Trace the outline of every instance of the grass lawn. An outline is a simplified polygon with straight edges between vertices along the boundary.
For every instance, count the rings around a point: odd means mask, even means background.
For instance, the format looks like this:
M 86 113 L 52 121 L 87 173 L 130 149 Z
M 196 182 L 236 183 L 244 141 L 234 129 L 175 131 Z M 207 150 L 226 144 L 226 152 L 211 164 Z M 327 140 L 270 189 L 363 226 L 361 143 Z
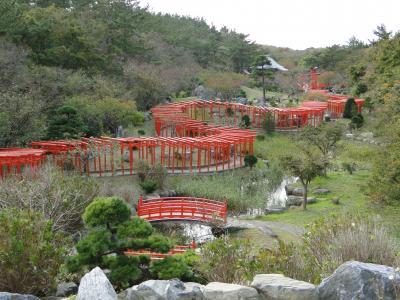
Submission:
M 313 192 L 317 187 L 327 188 L 332 192 L 322 196 L 320 195 L 316 196 L 318 202 L 314 204 L 309 204 L 307 210 L 303 211 L 300 207 L 296 207 L 279 214 L 273 214 L 257 217 L 258 220 L 283 222 L 301 226 L 308 224 L 321 217 L 336 213 L 353 212 L 380 216 L 383 222 L 392 232 L 396 237 L 400 239 L 400 207 L 391 207 L 379 205 L 371 203 L 368 197 L 364 192 L 368 183 L 369 170 L 362 170 L 351 175 L 346 172 L 330 172 L 327 177 L 319 177 L 312 182 L 309 189 L 310 193 L 310 197 L 314 197 Z M 339 197 L 340 201 L 340 205 L 332 204 L 331 199 L 335 197 Z

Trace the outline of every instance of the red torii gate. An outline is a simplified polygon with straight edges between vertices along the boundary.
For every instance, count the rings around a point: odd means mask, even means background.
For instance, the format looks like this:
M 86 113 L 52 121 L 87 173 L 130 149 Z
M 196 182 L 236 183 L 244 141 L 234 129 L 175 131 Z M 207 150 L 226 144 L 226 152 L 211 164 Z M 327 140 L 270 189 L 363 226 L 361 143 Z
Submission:
M 42 150 L 37 149 L 25 148 L 0 148 L 0 179 L 10 175 L 17 174 L 21 174 L 22 171 L 27 168 L 33 170 L 34 170 L 40 165 L 44 162 L 46 156 L 46 152 Z

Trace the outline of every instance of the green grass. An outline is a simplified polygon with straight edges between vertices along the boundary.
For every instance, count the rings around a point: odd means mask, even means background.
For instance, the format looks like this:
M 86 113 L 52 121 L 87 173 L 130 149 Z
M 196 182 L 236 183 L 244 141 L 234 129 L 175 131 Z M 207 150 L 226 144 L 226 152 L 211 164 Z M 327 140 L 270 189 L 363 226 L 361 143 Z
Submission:
M 308 209 L 304 212 L 301 208 L 297 208 L 290 209 L 285 212 L 278 214 L 273 214 L 260 217 L 260 219 L 268 221 L 278 221 L 292 224 L 302 226 L 311 222 L 319 218 L 319 217 L 343 211 L 361 211 L 366 212 L 368 209 L 367 200 L 367 196 L 362 192 L 362 188 L 366 183 L 368 176 L 368 171 L 360 171 L 352 175 L 342 172 L 329 173 L 327 177 L 319 177 L 312 182 L 310 188 L 310 197 L 313 196 L 313 190 L 318 187 L 328 188 L 332 193 L 317 197 L 317 203 L 308 205 Z M 336 205 L 331 202 L 332 197 L 340 197 L 340 204 Z
M 345 172 L 334 172 L 328 173 L 328 177 L 318 177 L 312 182 L 309 189 L 310 193 L 310 197 L 317 197 L 317 203 L 308 205 L 307 210 L 303 211 L 300 207 L 295 207 L 279 214 L 273 214 L 257 217 L 258 220 L 282 222 L 302 226 L 310 223 L 321 217 L 327 216 L 336 213 L 355 212 L 370 215 L 375 215 L 379 216 L 384 224 L 389 228 L 393 235 L 400 239 L 400 228 L 398 224 L 400 217 L 400 207 L 386 206 L 372 203 L 369 198 L 365 193 L 368 182 L 369 174 L 369 170 L 360 170 L 351 175 Z M 313 191 L 318 187 L 327 188 L 332 192 L 326 195 L 314 195 Z M 340 205 L 332 204 L 331 199 L 335 197 L 339 197 L 340 201 Z
M 277 161 L 280 155 L 293 152 L 296 148 L 290 138 L 290 134 L 282 133 L 274 133 L 271 135 L 265 135 L 265 139 L 262 141 L 256 140 L 254 144 L 254 154 L 258 157 L 272 161 Z

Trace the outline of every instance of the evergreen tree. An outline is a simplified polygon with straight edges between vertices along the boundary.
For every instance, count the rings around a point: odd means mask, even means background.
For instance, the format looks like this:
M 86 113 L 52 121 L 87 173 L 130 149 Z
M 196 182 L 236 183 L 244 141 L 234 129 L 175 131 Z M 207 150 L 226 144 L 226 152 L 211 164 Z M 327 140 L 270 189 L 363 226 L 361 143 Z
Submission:
M 50 122 L 48 130 L 48 139 L 72 139 L 81 137 L 87 130 L 78 114 L 77 110 L 70 106 L 64 106 L 59 109 L 58 110 L 53 118 Z
M 124 253 L 129 249 L 148 249 L 157 252 L 165 253 L 169 251 L 172 246 L 170 241 L 166 238 L 162 236 L 154 234 L 154 230 L 150 223 L 138 217 L 131 217 L 129 208 L 121 199 L 114 197 L 109 198 L 97 198 L 86 208 L 83 219 L 88 231 L 87 235 L 83 239 L 79 241 L 76 247 L 78 254 L 71 258 L 68 262 L 68 268 L 71 272 L 75 272 L 86 266 L 92 268 L 96 266 L 103 268 L 110 269 L 109 277 L 112 283 L 120 287 L 125 288 L 132 285 L 140 280 L 146 273 L 149 267 L 150 261 L 148 256 L 128 256 Z
M 344 109 L 343 116 L 343 118 L 351 119 L 352 118 L 354 114 L 354 109 L 356 108 L 357 110 L 357 106 L 355 102 L 354 98 L 349 98 L 346 102 Z

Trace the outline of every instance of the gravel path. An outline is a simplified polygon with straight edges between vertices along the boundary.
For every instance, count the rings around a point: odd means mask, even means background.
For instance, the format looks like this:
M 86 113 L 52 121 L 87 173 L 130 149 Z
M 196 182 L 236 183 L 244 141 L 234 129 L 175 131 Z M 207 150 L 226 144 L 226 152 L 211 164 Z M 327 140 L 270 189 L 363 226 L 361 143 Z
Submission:
M 238 228 L 249 229 L 254 228 L 258 229 L 265 234 L 271 237 L 275 238 L 279 237 L 280 232 L 284 231 L 296 237 L 300 237 L 304 232 L 304 228 L 295 225 L 284 223 L 271 221 L 251 220 L 242 219 L 230 217 L 228 217 L 227 222 L 226 228 Z

